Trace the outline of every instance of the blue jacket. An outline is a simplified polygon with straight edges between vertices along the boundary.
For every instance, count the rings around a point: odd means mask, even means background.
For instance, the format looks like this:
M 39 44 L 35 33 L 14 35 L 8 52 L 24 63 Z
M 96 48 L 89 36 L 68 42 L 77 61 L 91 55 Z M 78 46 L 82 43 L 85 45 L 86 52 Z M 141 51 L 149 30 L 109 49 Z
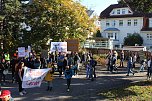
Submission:
M 72 78 L 72 73 L 73 75 L 72 70 L 73 69 L 67 69 L 66 71 L 65 69 L 64 75 L 65 73 L 65 78 L 68 79 Z

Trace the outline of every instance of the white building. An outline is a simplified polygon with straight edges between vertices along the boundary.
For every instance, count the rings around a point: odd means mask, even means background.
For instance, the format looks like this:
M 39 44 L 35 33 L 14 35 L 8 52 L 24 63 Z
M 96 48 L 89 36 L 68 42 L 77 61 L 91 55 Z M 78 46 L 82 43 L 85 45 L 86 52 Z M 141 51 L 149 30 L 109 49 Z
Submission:
M 143 39 L 143 45 L 148 46 L 146 47 L 152 48 L 152 13 L 148 14 L 144 14 L 140 12 L 134 11 L 129 7 L 127 5 L 117 4 L 113 4 L 108 7 L 103 11 L 102 11 L 100 15 L 101 23 L 101 29 L 102 35 L 104 38 L 108 38 L 113 39 L 113 46 L 115 47 L 119 47 L 124 44 L 124 38 L 131 34 L 135 33 L 139 33 Z

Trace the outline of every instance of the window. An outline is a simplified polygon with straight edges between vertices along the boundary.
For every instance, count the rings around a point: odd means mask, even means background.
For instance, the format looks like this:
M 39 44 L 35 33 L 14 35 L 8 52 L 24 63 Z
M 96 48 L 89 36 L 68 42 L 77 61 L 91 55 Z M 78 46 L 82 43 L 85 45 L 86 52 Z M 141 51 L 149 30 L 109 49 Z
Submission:
M 129 15 L 131 12 L 129 9 L 128 11 Z
M 108 37 L 109 39 L 113 39 L 113 33 L 108 33 Z
M 117 10 L 117 14 L 120 14 L 120 10 Z
M 112 14 L 115 14 L 115 11 L 112 11 Z
M 125 14 L 125 9 L 122 9 L 122 14 Z
M 109 21 L 106 21 L 106 27 L 109 27 L 110 25 Z
M 134 20 L 134 26 L 137 26 L 137 21 L 139 20 L 135 19 Z
M 115 26 L 116 25 L 116 21 L 114 19 L 112 22 L 112 26 Z
M 127 26 L 131 26 L 131 20 L 128 20 L 127 24 L 129 25 Z
M 149 27 L 152 28 L 152 18 L 149 18 Z
M 147 34 L 147 40 L 152 40 L 152 34 Z
M 113 39 L 116 40 L 117 38 L 117 33 L 108 33 L 108 37 L 109 39 Z
M 123 20 L 119 20 L 119 26 L 123 26 Z

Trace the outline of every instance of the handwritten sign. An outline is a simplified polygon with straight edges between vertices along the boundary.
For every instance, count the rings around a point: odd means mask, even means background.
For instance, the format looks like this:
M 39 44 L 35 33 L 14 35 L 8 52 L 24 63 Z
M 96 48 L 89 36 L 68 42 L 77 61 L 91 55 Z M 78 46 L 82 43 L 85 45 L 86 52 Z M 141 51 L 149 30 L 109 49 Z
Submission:
M 25 57 L 25 47 L 18 47 L 18 57 Z
M 51 47 L 50 51 L 53 52 L 57 51 L 60 52 L 67 52 L 67 42 L 51 42 Z
M 51 68 L 43 69 L 33 69 L 27 68 L 24 72 L 23 80 L 22 85 L 23 88 L 27 88 L 40 87 L 42 81 L 46 75 L 47 73 L 50 69 Z

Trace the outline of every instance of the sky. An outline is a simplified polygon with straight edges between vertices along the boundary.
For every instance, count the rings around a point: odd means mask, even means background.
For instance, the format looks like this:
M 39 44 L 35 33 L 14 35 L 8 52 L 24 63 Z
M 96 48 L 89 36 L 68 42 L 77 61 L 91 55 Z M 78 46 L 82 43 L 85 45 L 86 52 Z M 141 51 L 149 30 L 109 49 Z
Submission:
M 95 12 L 98 14 L 96 15 L 100 15 L 101 12 L 105 9 L 112 4 L 117 4 L 117 0 L 80 0 L 82 5 L 86 6 L 88 9 L 95 10 Z

